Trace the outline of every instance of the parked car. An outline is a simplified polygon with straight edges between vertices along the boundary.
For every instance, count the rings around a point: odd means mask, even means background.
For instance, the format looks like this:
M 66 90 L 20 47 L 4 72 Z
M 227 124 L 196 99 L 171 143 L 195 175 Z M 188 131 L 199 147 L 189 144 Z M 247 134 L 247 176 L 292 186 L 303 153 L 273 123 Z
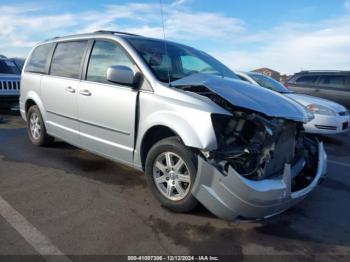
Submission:
M 25 60 L 24 58 L 20 58 L 14 57 L 16 58 L 12 58 L 12 59 L 16 64 L 20 71 L 22 71 L 24 64 Z
M 323 144 L 314 138 L 305 136 L 301 125 L 313 117 L 303 106 L 279 94 L 243 82 L 227 67 L 209 55 L 190 47 L 172 42 L 123 33 L 103 31 L 94 33 L 56 38 L 41 43 L 34 47 L 24 67 L 21 80 L 20 108 L 22 116 L 27 122 L 29 139 L 35 145 L 41 146 L 50 144 L 57 137 L 71 144 L 145 172 L 150 189 L 163 206 L 178 212 L 185 212 L 194 208 L 199 201 L 218 217 L 232 220 L 238 217 L 255 218 L 267 217 L 285 210 L 301 200 L 312 191 L 326 172 L 326 155 Z
M 331 100 L 339 103 L 344 106 L 348 109 L 350 109 L 350 71 L 303 71 L 298 73 L 297 73 L 288 80 L 287 80 L 285 84 L 289 89 L 294 91 L 300 93 L 306 94 Z
M 279 82 L 265 75 L 254 72 L 242 72 L 236 71 L 235 73 L 243 80 L 248 82 L 280 93 L 292 99 L 306 107 L 310 112 L 314 113 L 315 118 L 311 121 L 304 124 L 305 131 L 309 133 L 320 134 L 336 134 L 348 131 L 350 130 L 350 114 L 348 110 L 340 104 L 324 99 L 302 94 L 298 94 L 286 88 Z
M 0 109 L 8 109 L 16 106 L 18 107 L 19 100 L 20 80 L 20 71 L 14 61 L 3 56 L 1 56 L 0 59 Z

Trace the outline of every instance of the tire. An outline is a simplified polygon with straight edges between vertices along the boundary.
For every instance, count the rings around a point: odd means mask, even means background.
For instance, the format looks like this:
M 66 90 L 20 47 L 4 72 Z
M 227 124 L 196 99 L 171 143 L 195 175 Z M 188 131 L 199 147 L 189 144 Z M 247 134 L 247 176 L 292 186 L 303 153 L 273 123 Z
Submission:
M 40 146 L 47 146 L 53 143 L 54 139 L 53 137 L 47 134 L 45 125 L 41 114 L 39 108 L 35 105 L 29 108 L 27 115 L 27 130 L 28 136 L 33 145 Z
M 187 212 L 195 208 L 198 202 L 191 193 L 192 187 L 194 183 L 197 171 L 197 160 L 194 153 L 188 148 L 182 144 L 179 138 L 175 137 L 171 137 L 162 140 L 153 145 L 148 154 L 146 160 L 145 170 L 147 182 L 153 195 L 158 199 L 162 206 L 176 212 Z

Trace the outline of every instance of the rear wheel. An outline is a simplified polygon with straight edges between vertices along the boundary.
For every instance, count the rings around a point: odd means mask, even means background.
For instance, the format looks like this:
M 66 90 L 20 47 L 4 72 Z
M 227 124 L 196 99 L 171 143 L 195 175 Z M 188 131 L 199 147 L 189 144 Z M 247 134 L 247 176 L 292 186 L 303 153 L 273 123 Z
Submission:
M 29 108 L 27 116 L 27 130 L 29 138 L 32 143 L 37 146 L 45 146 L 49 145 L 53 142 L 54 138 L 51 136 L 47 134 L 43 119 L 39 109 L 36 105 L 34 105 Z
M 152 192 L 162 205 L 176 212 L 187 212 L 193 209 L 197 204 L 197 200 L 191 195 L 191 190 L 195 180 L 197 169 L 197 162 L 195 156 L 192 151 L 182 144 L 180 140 L 175 137 L 171 137 L 162 140 L 155 144 L 150 150 L 147 156 L 146 163 L 146 173 L 147 181 Z

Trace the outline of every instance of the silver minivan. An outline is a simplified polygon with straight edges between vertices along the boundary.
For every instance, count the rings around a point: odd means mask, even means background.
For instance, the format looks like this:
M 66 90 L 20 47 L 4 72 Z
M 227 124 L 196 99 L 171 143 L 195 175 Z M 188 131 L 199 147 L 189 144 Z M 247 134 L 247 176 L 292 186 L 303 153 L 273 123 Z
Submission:
M 163 206 L 178 212 L 191 211 L 199 201 L 214 214 L 224 219 L 233 220 L 238 217 L 249 218 L 263 218 L 282 212 L 308 195 L 326 173 L 326 154 L 322 143 L 304 133 L 303 124 L 314 117 L 302 106 L 280 94 L 242 82 L 230 69 L 206 53 L 181 44 L 119 32 L 100 31 L 95 33 L 55 38 L 39 44 L 33 48 L 25 64 L 21 80 L 20 108 L 22 116 L 27 122 L 29 139 L 36 146 L 47 146 L 57 138 L 79 147 L 145 172 L 150 189 Z

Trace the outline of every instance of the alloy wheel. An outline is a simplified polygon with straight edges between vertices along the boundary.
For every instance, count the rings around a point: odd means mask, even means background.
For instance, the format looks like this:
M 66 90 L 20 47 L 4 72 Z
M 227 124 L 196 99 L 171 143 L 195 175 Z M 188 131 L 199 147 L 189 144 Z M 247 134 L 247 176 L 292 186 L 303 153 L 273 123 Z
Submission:
M 160 193 L 168 199 L 174 201 L 178 201 L 186 197 L 190 191 L 191 181 L 190 177 L 189 170 L 184 160 L 178 155 L 172 152 L 164 152 L 158 156 L 154 162 L 153 169 L 153 179 L 156 186 Z
M 31 114 L 30 119 L 30 130 L 32 137 L 36 140 L 38 140 L 40 138 L 41 134 L 41 122 L 39 117 L 37 113 L 35 113 L 35 112 Z

